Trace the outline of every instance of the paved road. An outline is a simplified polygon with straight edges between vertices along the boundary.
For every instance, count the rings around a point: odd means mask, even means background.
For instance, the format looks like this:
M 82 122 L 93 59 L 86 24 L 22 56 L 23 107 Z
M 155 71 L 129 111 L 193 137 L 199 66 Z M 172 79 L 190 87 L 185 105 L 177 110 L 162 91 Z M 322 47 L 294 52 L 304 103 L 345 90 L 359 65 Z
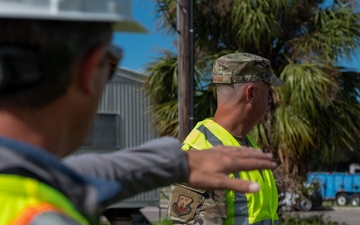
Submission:
M 345 223 L 349 225 L 360 225 L 360 207 L 333 207 L 329 208 L 325 208 L 320 210 L 315 211 L 303 212 L 295 212 L 299 215 L 302 216 L 306 216 L 306 217 L 314 215 L 323 215 L 323 218 L 341 223 Z
M 308 217 L 314 215 L 323 215 L 323 218 L 341 223 L 345 223 L 348 225 L 360 225 L 360 207 L 354 207 L 356 208 L 348 207 L 334 207 L 330 208 L 324 208 L 320 210 L 307 212 L 294 212 L 301 217 Z M 158 207 L 144 207 L 141 211 L 145 216 L 151 223 L 157 222 L 166 216 L 166 206 L 162 206 L 160 211 Z

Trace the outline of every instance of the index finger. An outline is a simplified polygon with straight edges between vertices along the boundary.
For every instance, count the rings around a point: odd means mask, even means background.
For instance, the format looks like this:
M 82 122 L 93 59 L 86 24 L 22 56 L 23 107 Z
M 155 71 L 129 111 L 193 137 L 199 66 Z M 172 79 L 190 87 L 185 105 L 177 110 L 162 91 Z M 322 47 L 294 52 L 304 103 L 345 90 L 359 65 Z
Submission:
M 275 169 L 278 165 L 274 162 L 272 162 L 273 155 L 270 153 L 263 153 L 262 151 L 251 148 L 230 147 L 222 146 L 218 146 L 219 150 L 213 149 L 221 153 L 218 157 L 219 164 L 223 164 L 225 171 L 230 172 L 234 172 L 244 170 L 269 169 Z

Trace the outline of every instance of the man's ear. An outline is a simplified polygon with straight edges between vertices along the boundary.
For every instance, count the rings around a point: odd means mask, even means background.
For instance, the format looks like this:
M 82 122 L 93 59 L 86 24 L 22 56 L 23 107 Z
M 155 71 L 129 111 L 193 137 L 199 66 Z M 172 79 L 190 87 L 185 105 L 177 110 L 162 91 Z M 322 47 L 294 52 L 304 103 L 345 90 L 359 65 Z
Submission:
M 254 97 L 254 88 L 255 88 L 253 84 L 251 84 L 247 86 L 246 91 L 246 98 L 248 102 L 252 102 Z
M 100 45 L 96 47 L 86 55 L 84 57 L 81 62 L 79 74 L 80 74 L 78 82 L 79 84 L 80 89 L 87 94 L 94 94 L 96 91 L 97 82 L 99 81 L 97 77 L 99 68 L 102 64 L 105 52 L 105 46 L 100 46 Z

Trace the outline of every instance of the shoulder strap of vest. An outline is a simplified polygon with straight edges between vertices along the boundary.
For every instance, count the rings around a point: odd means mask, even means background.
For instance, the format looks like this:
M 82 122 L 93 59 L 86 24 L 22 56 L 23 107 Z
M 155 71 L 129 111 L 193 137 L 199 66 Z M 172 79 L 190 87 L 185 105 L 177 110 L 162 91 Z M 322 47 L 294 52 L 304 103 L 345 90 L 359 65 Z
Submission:
M 12 193 L 19 196 L 27 196 L 36 198 L 37 202 L 33 203 L 33 205 L 29 205 L 23 213 L 19 215 L 24 215 L 24 220 L 28 217 L 32 215 L 38 215 L 35 213 L 40 213 L 44 211 L 61 212 L 82 223 L 83 224 L 88 224 L 88 222 L 77 210 L 67 197 L 55 189 L 34 179 L 20 176 L 16 175 L 2 174 L 0 176 L 1 183 L 0 188 L 0 192 L 8 193 Z
M 198 123 L 185 140 L 184 143 L 189 148 L 194 148 L 200 150 L 212 147 L 218 145 L 235 146 L 239 146 L 239 144 L 236 140 L 228 131 L 212 120 L 212 118 L 208 118 Z
M 197 128 L 197 130 L 198 130 L 203 134 L 206 136 L 206 140 L 213 146 L 220 145 L 224 145 L 222 141 L 211 132 L 206 126 L 202 125 Z
M 41 203 L 27 208 L 20 212 L 20 216 L 19 216 L 9 225 L 23 225 L 28 224 L 37 216 L 45 212 L 54 212 L 61 213 L 61 211 L 57 208 L 47 203 Z

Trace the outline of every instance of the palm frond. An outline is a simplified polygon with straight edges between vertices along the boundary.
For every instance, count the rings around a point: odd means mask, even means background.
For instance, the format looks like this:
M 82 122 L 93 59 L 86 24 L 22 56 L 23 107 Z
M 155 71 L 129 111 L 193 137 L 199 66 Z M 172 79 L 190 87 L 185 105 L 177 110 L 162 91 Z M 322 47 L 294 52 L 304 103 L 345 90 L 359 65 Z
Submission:
M 265 123 L 260 124 L 252 130 L 251 135 L 264 148 L 274 152 L 289 173 L 300 173 L 302 161 L 314 160 L 321 157 L 331 163 L 343 148 L 351 149 L 355 142 L 359 142 L 360 123 L 359 125 L 360 109 L 359 103 L 360 95 L 360 73 L 347 68 L 337 67 L 340 58 L 353 58 L 352 51 L 360 48 L 360 14 L 353 5 L 353 0 L 333 1 L 323 5 L 324 0 L 205 0 L 196 0 L 194 17 L 195 39 L 195 91 L 194 96 L 195 122 L 213 115 L 216 107 L 215 87 L 211 84 L 211 72 L 214 59 L 231 52 L 249 52 L 268 58 L 272 63 L 272 69 L 285 83 L 282 87 L 271 90 L 274 101 Z M 148 80 L 145 87 L 152 99 L 155 122 L 162 135 L 171 135 L 176 136 L 178 131 L 177 121 L 177 66 L 177 54 L 164 51 L 162 55 L 147 66 Z M 160 3 L 158 8 L 159 18 L 162 29 L 173 32 L 172 21 L 176 21 L 176 0 L 156 0 Z

